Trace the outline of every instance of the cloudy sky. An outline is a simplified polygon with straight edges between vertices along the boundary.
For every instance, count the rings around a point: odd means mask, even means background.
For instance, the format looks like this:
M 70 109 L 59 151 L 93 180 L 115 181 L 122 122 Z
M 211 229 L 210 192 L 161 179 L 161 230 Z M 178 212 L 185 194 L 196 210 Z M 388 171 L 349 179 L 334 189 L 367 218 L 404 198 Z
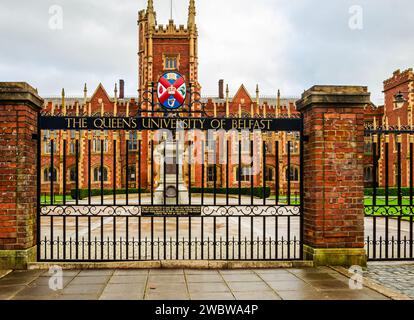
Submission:
M 274 95 L 279 87 L 284 96 L 299 96 L 306 89 L 315 84 L 348 84 L 368 86 L 374 103 L 381 103 L 382 81 L 391 75 L 394 70 L 414 67 L 413 19 L 414 1 L 407 0 L 196 0 L 199 32 L 199 75 L 204 95 L 216 95 L 218 79 L 224 78 L 233 94 L 242 82 L 253 93 L 257 82 L 263 95 Z M 137 12 L 146 7 L 146 0 L 0 0 L 0 7 L 0 81 L 26 81 L 36 87 L 42 96 L 57 95 L 64 86 L 68 96 L 81 95 L 84 82 L 93 91 L 100 81 L 112 94 L 114 83 L 121 78 L 125 79 L 127 95 L 135 95 L 137 84 Z M 176 22 L 184 24 L 187 19 L 188 0 L 173 0 L 173 17 Z M 154 0 L 159 25 L 167 23 L 169 18 L 170 0 Z M 48 10 L 54 5 L 59 5 L 63 10 L 63 28 L 56 30 L 50 29 L 51 15 Z M 358 20 L 357 12 L 349 9 L 355 5 L 361 6 L 363 20 Z M 354 26 L 362 26 L 362 30 L 349 27 Z

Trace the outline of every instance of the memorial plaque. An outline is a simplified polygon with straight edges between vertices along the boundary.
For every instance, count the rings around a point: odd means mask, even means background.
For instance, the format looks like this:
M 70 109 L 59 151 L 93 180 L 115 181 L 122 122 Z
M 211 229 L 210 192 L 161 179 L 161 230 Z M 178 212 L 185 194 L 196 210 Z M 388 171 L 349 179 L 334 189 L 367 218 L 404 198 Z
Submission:
M 200 216 L 202 207 L 200 206 L 141 206 L 141 215 L 144 216 Z

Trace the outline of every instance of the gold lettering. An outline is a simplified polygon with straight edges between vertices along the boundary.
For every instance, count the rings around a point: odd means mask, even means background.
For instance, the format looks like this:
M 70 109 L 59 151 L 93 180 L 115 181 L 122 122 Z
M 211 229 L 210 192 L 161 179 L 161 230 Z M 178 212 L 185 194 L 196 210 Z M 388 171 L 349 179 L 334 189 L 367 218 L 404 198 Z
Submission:
M 102 118 L 98 118 L 94 120 L 94 127 L 96 128 L 103 129 L 104 127 L 103 119 Z
M 159 121 L 158 123 L 154 120 L 156 119 L 152 119 L 150 120 L 151 122 L 151 129 L 157 128 L 155 129 L 160 129 L 160 125 Z
M 131 129 L 136 129 L 138 127 L 137 123 L 137 119 L 135 118 L 131 118 Z

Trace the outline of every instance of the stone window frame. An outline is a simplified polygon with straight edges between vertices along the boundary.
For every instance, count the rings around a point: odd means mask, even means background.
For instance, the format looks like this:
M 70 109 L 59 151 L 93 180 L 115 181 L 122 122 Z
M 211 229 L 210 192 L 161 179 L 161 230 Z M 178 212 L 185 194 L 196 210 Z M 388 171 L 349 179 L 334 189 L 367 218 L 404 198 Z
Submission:
M 93 178 L 92 181 L 94 183 L 100 183 L 101 181 L 99 176 L 97 180 L 96 178 L 95 174 L 95 170 L 99 169 L 101 166 L 99 165 L 97 165 L 93 167 L 91 171 L 92 175 L 91 179 L 92 178 Z M 103 180 L 104 184 L 108 184 L 111 183 L 110 174 L 110 169 L 106 166 L 104 164 L 103 169 L 106 170 L 106 181 L 105 179 Z M 104 176 L 105 178 L 105 173 Z M 97 174 L 99 175 L 99 173 Z
M 138 132 L 136 131 L 131 131 L 129 132 L 128 149 L 130 151 L 138 151 L 139 148 L 138 147 L 139 142 L 138 137 Z
M 50 184 L 51 181 L 50 176 L 50 172 L 51 166 L 45 166 L 44 168 L 43 166 L 41 172 L 42 176 L 42 180 L 41 178 L 42 184 Z M 53 168 L 54 172 L 54 177 L 53 181 L 54 183 L 58 183 L 59 174 L 59 170 L 54 166 Z M 48 170 L 48 174 L 47 175 L 50 177 L 47 179 L 45 179 L 46 173 L 46 170 Z
M 291 164 L 293 165 L 290 166 L 290 170 L 294 170 L 294 176 L 293 180 L 291 177 L 290 182 L 300 182 L 300 169 L 298 165 Z M 287 176 L 289 168 L 288 166 L 285 166 L 284 171 L 285 175 L 284 176 L 285 181 L 288 182 L 288 176 Z M 296 177 L 296 172 L 297 174 L 297 180 Z
M 163 70 L 170 71 L 176 71 L 180 70 L 180 58 L 181 58 L 180 54 L 168 53 L 167 54 L 163 54 Z M 170 58 L 175 58 L 176 60 L 176 64 L 175 68 L 167 67 L 167 59 L 172 59 Z
M 76 166 L 72 166 L 67 169 L 67 182 L 72 183 L 76 183 Z M 74 178 L 72 181 L 72 169 L 74 172 Z
M 252 168 L 250 166 L 242 165 L 241 183 L 251 182 L 251 172 Z M 233 173 L 234 177 L 234 180 L 237 184 L 239 181 L 238 172 L 239 168 L 238 164 L 237 166 L 234 167 Z M 248 171 L 247 174 L 243 174 L 244 169 L 248 169 L 245 171 Z
M 275 167 L 270 165 L 266 165 L 265 171 L 264 171 L 265 173 L 266 181 L 271 182 L 275 182 L 276 178 L 276 169 Z M 269 179 L 268 170 L 272 171 L 271 172 L 271 179 Z
M 363 175 L 365 184 L 366 183 L 372 183 L 373 181 L 373 165 L 367 165 L 365 166 L 364 167 L 364 173 Z M 366 179 L 368 175 L 368 177 L 370 178 Z
M 105 135 L 104 136 L 103 142 L 104 140 L 104 153 L 108 153 L 109 151 L 109 132 L 107 131 L 103 131 L 95 130 L 93 133 L 93 135 L 91 141 L 92 141 L 91 152 L 95 154 L 100 154 L 101 152 L 100 148 L 101 144 L 100 142 L 101 138 L 101 134 Z M 97 134 L 99 131 L 100 135 Z

